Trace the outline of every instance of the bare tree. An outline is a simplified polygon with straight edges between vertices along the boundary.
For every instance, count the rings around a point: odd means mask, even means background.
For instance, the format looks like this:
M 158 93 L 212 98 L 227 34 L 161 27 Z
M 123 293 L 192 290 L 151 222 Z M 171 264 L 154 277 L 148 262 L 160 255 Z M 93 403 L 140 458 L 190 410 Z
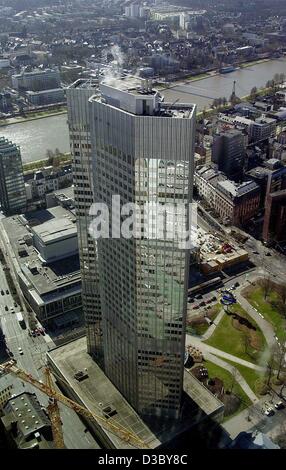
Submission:
M 244 350 L 246 354 L 248 354 L 249 340 L 249 338 L 247 334 L 244 334 L 242 340 L 244 346 Z
M 285 338 L 283 339 L 283 343 L 280 347 L 277 343 L 273 348 L 273 354 L 275 366 L 276 374 L 276 379 L 280 381 L 282 372 L 285 372 L 285 357 L 286 349 L 285 342 Z
M 268 387 L 270 386 L 270 382 L 272 377 L 275 366 L 275 355 L 273 349 L 272 349 L 268 360 L 267 363 L 267 371 L 266 375 L 267 379 L 267 383 L 266 381 Z
M 280 285 L 279 290 L 279 296 L 281 300 L 281 301 L 285 306 L 286 302 L 286 285 L 284 284 L 282 285 Z
M 265 300 L 268 297 L 269 293 L 271 290 L 271 281 L 269 276 L 264 278 L 261 284 L 262 290 L 263 290 L 264 298 Z
M 250 98 L 253 99 L 255 99 L 257 96 L 258 91 L 256 86 L 254 86 L 251 90 L 250 94 Z
M 231 370 L 231 378 L 230 389 L 230 393 L 232 393 L 236 382 L 238 382 L 239 372 L 235 367 L 232 367 Z

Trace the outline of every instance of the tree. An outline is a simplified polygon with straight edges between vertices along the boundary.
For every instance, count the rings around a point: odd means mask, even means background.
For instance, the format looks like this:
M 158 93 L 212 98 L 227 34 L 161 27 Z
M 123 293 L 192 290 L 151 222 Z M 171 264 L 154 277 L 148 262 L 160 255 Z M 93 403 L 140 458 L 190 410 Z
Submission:
M 284 284 L 282 285 L 280 285 L 279 290 L 279 296 L 281 300 L 284 305 L 286 304 L 286 285 Z
M 283 338 L 283 341 L 281 346 L 280 347 L 277 343 L 273 348 L 273 354 L 275 366 L 277 380 L 280 381 L 282 372 L 285 372 L 285 361 L 284 361 L 286 349 L 285 344 L 285 338 Z
M 251 90 L 250 94 L 250 98 L 253 99 L 255 99 L 257 96 L 258 91 L 256 86 L 254 86 Z
M 218 106 L 218 99 L 215 98 L 213 101 L 212 106 L 213 108 L 217 108 Z
M 272 349 L 270 353 L 270 355 L 267 362 L 267 370 L 266 374 L 267 376 L 267 380 L 266 382 L 268 387 L 270 386 L 270 382 L 272 377 L 275 365 L 275 363 L 274 350 Z
M 261 284 L 262 290 L 264 294 L 264 299 L 266 299 L 267 298 L 269 293 L 271 290 L 271 281 L 269 276 L 264 278 Z
M 249 336 L 245 333 L 243 336 L 242 341 L 244 346 L 244 350 L 246 354 L 248 354 L 249 340 Z
M 266 83 L 266 88 L 270 88 L 270 89 L 274 88 L 275 82 L 274 84 L 274 80 L 268 80 Z
M 54 158 L 55 156 L 52 150 L 48 149 L 46 152 L 46 156 L 48 161 L 48 165 L 53 165 L 54 163 Z

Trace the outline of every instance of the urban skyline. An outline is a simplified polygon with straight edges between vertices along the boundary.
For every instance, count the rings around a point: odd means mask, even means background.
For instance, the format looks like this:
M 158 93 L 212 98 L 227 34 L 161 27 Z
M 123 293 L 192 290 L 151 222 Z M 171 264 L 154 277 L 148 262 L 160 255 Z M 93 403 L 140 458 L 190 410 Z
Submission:
M 245 2 L 209 0 L 176 3 L 159 0 L 133 1 L 95 0 L 0 0 L 1 33 L 0 38 L 0 449 L 93 449 L 91 463 L 135 467 L 138 462 L 181 465 L 210 457 L 212 465 L 217 461 L 212 449 L 286 449 L 285 419 L 286 415 L 286 69 L 286 4 L 282 0 Z M 229 451 L 218 458 L 232 463 L 234 454 Z M 137 457 L 126 458 L 124 453 L 137 448 Z

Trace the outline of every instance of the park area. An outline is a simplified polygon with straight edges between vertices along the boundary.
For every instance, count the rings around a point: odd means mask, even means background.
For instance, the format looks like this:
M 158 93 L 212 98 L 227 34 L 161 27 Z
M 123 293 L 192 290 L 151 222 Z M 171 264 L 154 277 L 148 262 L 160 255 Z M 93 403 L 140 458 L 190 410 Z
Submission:
M 285 341 L 286 335 L 286 285 L 280 285 L 271 281 L 272 280 L 265 278 L 267 279 L 261 279 L 244 289 L 242 294 L 247 300 L 273 327 L 275 334 L 281 343 Z
M 215 364 L 209 361 L 203 361 L 200 365 L 197 364 L 191 369 L 191 373 L 199 380 L 215 395 L 225 404 L 224 415 L 224 421 L 234 416 L 242 411 L 242 410 L 251 405 L 251 402 L 235 379 L 235 374 L 232 375 L 230 372 Z
M 266 342 L 263 334 L 256 323 L 242 308 L 238 303 L 229 307 L 225 314 L 219 323 L 211 337 L 206 342 L 206 344 L 233 355 L 241 359 L 257 364 L 266 348 Z
M 189 319 L 187 319 L 187 332 L 190 334 L 198 336 L 202 336 L 207 330 L 209 328 L 210 324 L 206 319 L 206 318 L 203 312 L 202 314 L 196 316 Z M 207 318 L 213 322 L 219 313 L 222 309 L 222 304 L 218 303 L 209 308 L 207 311 Z

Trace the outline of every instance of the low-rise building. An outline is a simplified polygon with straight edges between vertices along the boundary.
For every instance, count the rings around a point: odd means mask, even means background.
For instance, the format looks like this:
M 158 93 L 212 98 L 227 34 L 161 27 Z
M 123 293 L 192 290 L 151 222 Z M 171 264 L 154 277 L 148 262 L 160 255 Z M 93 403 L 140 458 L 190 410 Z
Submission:
M 32 199 L 34 200 L 45 199 L 45 197 L 48 193 L 59 190 L 67 186 L 72 184 L 73 177 L 71 165 L 67 165 L 59 169 L 55 169 L 51 166 L 46 167 L 31 174 L 25 176 L 26 189 L 27 195 L 28 200 Z
M 27 91 L 26 93 L 26 97 L 29 102 L 34 106 L 38 106 L 57 103 L 61 103 L 65 102 L 65 94 L 64 89 L 60 88 L 55 88 L 53 89 L 44 90 L 38 91 Z
M 76 324 L 80 321 L 82 316 L 81 281 L 78 252 L 76 218 L 73 210 L 66 209 L 60 206 L 48 209 L 29 213 L 24 216 L 6 218 L 2 223 L 12 246 L 18 265 L 18 278 L 24 297 L 41 322 L 52 327 Z
M 10 398 L 3 407 L 3 411 L 4 415 L 1 419 L 1 423 L 6 433 L 12 447 L 15 447 L 21 449 L 48 449 L 53 448 L 53 441 L 51 425 L 50 421 L 45 411 L 42 409 L 40 404 L 37 399 L 36 394 L 28 392 L 24 392 Z
M 35 70 L 31 72 L 23 72 L 19 74 L 12 75 L 12 85 L 16 90 L 21 91 L 34 91 L 47 90 L 57 88 L 60 86 L 60 74 L 58 70 L 46 69 L 44 70 Z
M 221 218 L 225 224 L 239 225 L 243 225 L 258 212 L 260 199 L 260 195 L 259 186 L 253 181 L 249 181 L 241 183 L 235 183 L 231 181 L 221 172 L 210 166 L 204 166 L 196 171 L 194 177 L 195 185 L 197 189 L 198 193 Z

